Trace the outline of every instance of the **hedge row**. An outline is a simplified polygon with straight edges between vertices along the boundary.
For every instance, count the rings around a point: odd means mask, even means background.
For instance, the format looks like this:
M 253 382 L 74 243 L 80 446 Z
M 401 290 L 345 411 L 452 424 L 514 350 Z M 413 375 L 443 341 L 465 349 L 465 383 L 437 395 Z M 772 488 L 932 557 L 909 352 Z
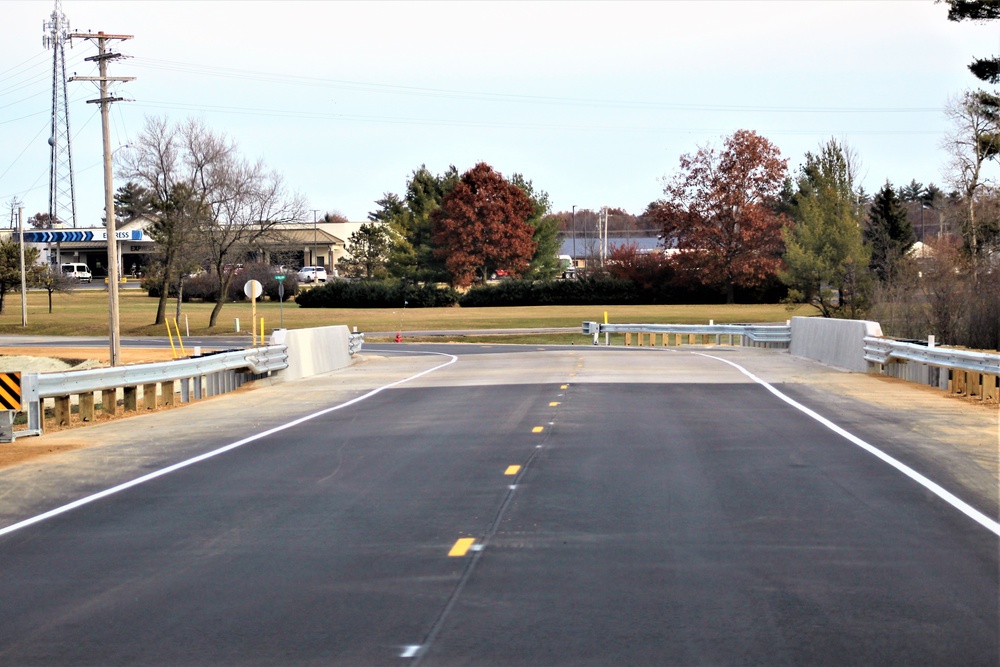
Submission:
M 641 292 L 631 281 L 607 277 L 592 277 L 575 280 L 533 281 L 527 280 L 506 280 L 473 288 L 461 298 L 460 304 L 464 307 L 530 306 L 539 305 L 572 305 L 629 304 L 642 303 Z
M 530 306 L 545 305 L 592 305 L 701 304 L 724 303 L 725 297 L 721 291 L 703 286 L 680 287 L 669 283 L 644 289 L 629 280 L 604 276 L 597 276 L 571 280 L 534 281 L 526 280 L 506 280 L 474 288 L 461 296 L 452 288 L 440 288 L 429 284 L 422 287 L 393 281 L 356 281 L 334 280 L 299 295 L 296 300 L 300 307 L 379 308 L 414 307 L 439 307 L 459 304 L 464 307 Z M 736 296 L 739 303 L 776 303 L 787 294 L 777 281 L 754 291 L 737 290 Z
M 554 305 L 668 305 L 725 303 L 725 294 L 718 289 L 699 285 L 682 286 L 675 283 L 665 282 L 645 289 L 630 280 L 605 276 L 594 276 L 575 280 L 536 281 L 509 280 L 474 288 L 462 297 L 460 304 L 467 307 Z M 777 303 L 787 295 L 787 289 L 776 280 L 754 290 L 736 289 L 736 303 Z
M 360 281 L 330 280 L 325 284 L 301 293 L 295 298 L 300 307 L 309 308 L 395 308 L 405 306 L 413 308 L 454 306 L 459 301 L 459 294 L 452 288 L 440 288 L 432 284 L 427 284 L 421 287 L 401 282 L 366 280 Z

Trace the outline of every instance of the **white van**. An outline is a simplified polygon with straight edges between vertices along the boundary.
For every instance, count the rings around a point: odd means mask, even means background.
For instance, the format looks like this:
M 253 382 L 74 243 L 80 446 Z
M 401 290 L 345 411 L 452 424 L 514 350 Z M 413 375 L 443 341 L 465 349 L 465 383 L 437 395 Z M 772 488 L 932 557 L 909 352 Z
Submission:
M 92 274 L 87 265 L 83 263 L 66 263 L 61 265 L 61 270 L 64 275 L 75 280 L 88 283 L 92 282 Z

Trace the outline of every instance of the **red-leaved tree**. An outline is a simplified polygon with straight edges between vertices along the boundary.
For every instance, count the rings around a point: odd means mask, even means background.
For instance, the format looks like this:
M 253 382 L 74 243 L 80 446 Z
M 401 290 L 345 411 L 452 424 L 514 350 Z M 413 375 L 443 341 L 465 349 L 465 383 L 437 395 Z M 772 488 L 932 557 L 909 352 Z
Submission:
M 527 221 L 534 210 L 532 202 L 522 189 L 510 183 L 485 163 L 480 163 L 463 175 L 432 216 L 436 256 L 443 260 L 455 286 L 468 287 L 479 275 L 484 279 L 500 269 L 513 276 L 520 276 L 528 267 L 536 246 L 533 237 L 534 229 Z
M 681 157 L 679 170 L 664 189 L 665 198 L 651 204 L 647 212 L 662 222 L 662 239 L 665 247 L 678 249 L 672 260 L 680 275 L 693 276 L 703 284 L 725 288 L 728 303 L 733 303 L 735 287 L 755 287 L 776 274 L 780 267 L 783 246 L 781 229 L 789 220 L 775 209 L 787 171 L 787 160 L 781 158 L 779 149 L 765 138 L 750 130 L 739 130 L 725 139 L 722 151 L 707 146 Z
M 651 289 L 673 280 L 673 273 L 668 259 L 665 254 L 659 251 L 651 252 L 641 252 L 637 243 L 629 243 L 611 247 L 607 264 L 605 268 L 608 274 L 615 278 L 629 280 L 642 289 Z

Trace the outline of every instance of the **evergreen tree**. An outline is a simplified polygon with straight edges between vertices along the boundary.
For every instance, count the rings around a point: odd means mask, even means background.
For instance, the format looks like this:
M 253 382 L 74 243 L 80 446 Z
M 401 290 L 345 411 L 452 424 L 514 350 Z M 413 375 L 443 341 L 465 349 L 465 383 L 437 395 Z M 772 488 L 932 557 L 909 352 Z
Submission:
M 862 314 L 867 304 L 870 287 L 868 277 L 869 256 L 863 242 L 857 214 L 856 197 L 844 147 L 834 139 L 821 146 L 818 154 L 807 153 L 790 206 L 794 224 L 785 228 L 785 268 L 779 276 L 789 288 L 789 300 L 813 305 L 826 317 L 841 316 L 856 317 Z
M 897 276 L 899 266 L 916 240 L 912 226 L 907 217 L 907 211 L 888 180 L 883 187 L 876 195 L 869 210 L 868 224 L 863 233 L 864 240 L 868 245 L 871 256 L 869 266 L 878 280 L 883 283 L 892 283 Z
M 347 277 L 370 279 L 384 278 L 387 274 L 386 261 L 390 247 L 390 238 L 387 226 L 383 223 L 370 222 L 361 225 L 359 229 L 350 235 L 346 248 L 350 256 L 341 258 L 338 263 L 339 270 Z
M 144 214 L 153 213 L 153 194 L 149 190 L 133 181 L 129 181 L 118 189 L 114 195 L 115 219 L 122 222 L 128 222 Z
M 20 253 L 20 244 L 16 235 L 4 240 L 0 240 L 0 314 L 4 313 L 6 293 L 20 288 L 21 284 Z M 25 250 L 26 281 L 28 285 L 34 285 L 46 270 L 46 266 L 37 264 L 39 249 L 26 244 Z
M 949 6 L 948 19 L 955 22 L 968 21 L 980 22 L 1000 19 L 1000 3 L 995 0 L 946 0 Z M 976 58 L 968 67 L 971 73 L 981 80 L 994 85 L 1000 83 L 1000 58 L 995 56 L 986 58 Z
M 899 188 L 898 196 L 901 201 L 906 202 L 913 202 L 921 200 L 925 191 L 925 187 L 914 179 L 912 178 L 910 183 Z
M 435 176 L 423 164 L 407 182 L 406 194 L 401 198 L 394 193 L 386 193 L 377 203 L 380 209 L 369 213 L 369 221 L 387 223 L 391 244 L 386 267 L 393 276 L 415 281 L 435 281 L 444 279 L 447 275 L 442 262 L 435 257 L 431 218 L 432 213 L 440 206 L 444 196 L 451 191 L 458 179 L 457 169 L 452 165 L 444 174 Z

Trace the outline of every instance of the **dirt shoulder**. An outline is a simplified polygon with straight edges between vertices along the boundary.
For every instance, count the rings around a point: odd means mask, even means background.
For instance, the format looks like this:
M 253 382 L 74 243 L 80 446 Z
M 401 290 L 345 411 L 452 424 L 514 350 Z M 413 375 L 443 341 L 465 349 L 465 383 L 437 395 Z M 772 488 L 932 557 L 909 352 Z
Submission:
M 16 371 L 33 373 L 38 372 L 58 372 L 108 366 L 110 353 L 109 348 L 75 347 L 58 348 L 42 347 L 0 347 L 0 372 Z M 93 443 L 80 430 L 80 436 L 74 441 L 53 442 L 51 438 L 28 437 L 19 439 L 12 443 L 0 443 L 0 468 L 11 466 L 49 455 L 70 451 L 88 446 Z M 155 348 L 122 348 L 122 359 L 125 364 L 148 363 L 174 359 L 171 349 Z M 151 412 L 151 411 L 121 413 L 113 417 L 99 412 L 91 425 L 124 419 Z M 46 427 L 46 434 L 75 429 L 84 425 L 75 423 L 67 429 L 50 425 Z M 157 407 L 156 412 L 175 408 Z

